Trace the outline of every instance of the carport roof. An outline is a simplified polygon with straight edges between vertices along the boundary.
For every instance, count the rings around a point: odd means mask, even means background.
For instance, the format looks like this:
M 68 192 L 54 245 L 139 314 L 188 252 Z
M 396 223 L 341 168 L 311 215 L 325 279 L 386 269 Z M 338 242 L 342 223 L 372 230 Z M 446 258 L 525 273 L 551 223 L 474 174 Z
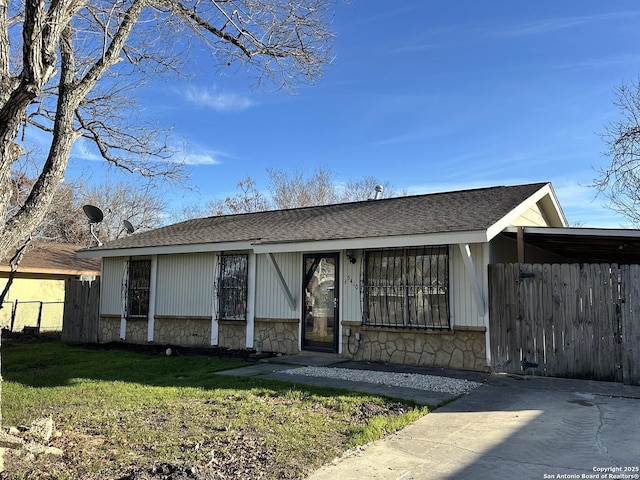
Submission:
M 640 264 L 640 230 L 622 229 L 572 228 L 554 228 L 524 227 L 524 232 L 525 251 L 527 245 L 534 246 L 564 257 L 570 262 L 583 263 L 605 263 L 628 264 Z M 516 238 L 517 233 L 515 228 L 510 228 L 503 234 Z

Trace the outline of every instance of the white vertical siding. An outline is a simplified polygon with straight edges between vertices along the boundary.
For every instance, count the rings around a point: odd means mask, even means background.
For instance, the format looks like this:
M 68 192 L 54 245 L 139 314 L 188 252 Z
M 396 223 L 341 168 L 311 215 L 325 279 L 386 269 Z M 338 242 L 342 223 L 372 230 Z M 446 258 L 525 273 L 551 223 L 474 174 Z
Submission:
M 534 204 L 515 221 L 514 220 L 513 225 L 520 226 L 548 226 L 548 223 L 540 209 L 538 204 Z
M 105 315 L 121 315 L 122 311 L 122 288 L 123 276 L 126 274 L 125 269 L 127 257 L 105 257 L 102 261 L 102 272 L 100 298 L 100 314 Z
M 300 253 L 278 253 L 273 255 L 276 261 L 298 308 L 292 311 L 277 274 L 266 254 L 256 255 L 256 309 L 255 316 L 259 318 L 298 318 L 300 314 L 300 305 L 302 269 L 302 257 Z
M 362 315 L 361 290 L 363 253 L 361 250 L 353 250 L 356 262 L 351 264 L 344 251 L 341 257 L 342 270 L 341 277 L 341 320 L 348 321 L 362 321 Z
M 195 316 L 211 316 L 212 312 L 214 281 L 215 275 L 215 253 L 197 253 L 192 254 L 158 255 L 157 279 L 156 315 Z
M 451 264 L 450 277 L 450 303 L 453 326 L 467 326 L 484 327 L 484 322 L 483 312 L 479 309 L 473 293 L 472 288 L 476 288 L 475 284 L 470 282 L 468 276 L 462 256 L 458 245 L 450 245 Z M 487 273 L 485 248 L 483 248 L 483 244 L 471 244 L 469 245 L 474 266 L 476 270 L 477 281 L 481 288 L 481 295 L 486 305 L 488 293 L 485 289 Z
M 156 315 L 195 316 L 212 316 L 216 253 L 198 253 L 193 254 L 159 255 L 157 261 Z M 292 310 L 280 283 L 278 276 L 266 254 L 256 254 L 255 287 L 255 316 L 261 318 L 299 318 L 301 305 L 300 301 L 302 278 L 302 253 L 275 253 L 274 257 L 296 303 L 296 308 Z M 483 313 L 478 307 L 471 289 L 476 286 L 469 283 L 463 260 L 458 245 L 450 245 L 450 305 L 453 325 L 484 327 Z M 343 251 L 341 255 L 341 320 L 358 321 L 362 320 L 361 290 L 363 251 L 356 251 L 356 263 L 351 264 Z M 120 315 L 122 306 L 121 287 L 127 258 L 123 257 L 103 258 L 100 307 L 101 314 Z M 487 265 L 488 249 L 481 244 L 471 244 L 470 249 L 483 299 L 487 299 Z

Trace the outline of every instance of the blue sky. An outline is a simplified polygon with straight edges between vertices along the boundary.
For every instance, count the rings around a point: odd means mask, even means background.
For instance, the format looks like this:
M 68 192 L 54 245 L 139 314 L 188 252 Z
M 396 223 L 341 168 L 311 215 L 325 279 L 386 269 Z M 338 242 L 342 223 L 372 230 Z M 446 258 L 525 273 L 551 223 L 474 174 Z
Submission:
M 158 80 L 140 92 L 146 118 L 172 129 L 175 141 L 188 140 L 186 153 L 195 190 L 170 192 L 167 197 L 173 206 L 199 203 L 236 194 L 236 182 L 250 175 L 263 190 L 268 184 L 267 168 L 308 171 L 322 165 L 332 171 L 339 182 L 371 176 L 414 194 L 486 186 L 551 181 L 570 222 L 599 227 L 621 227 L 626 221 L 606 209 L 588 186 L 596 176 L 594 169 L 608 164 L 600 134 L 608 122 L 617 118 L 613 90 L 623 82 L 634 82 L 640 73 L 640 5 L 636 1 L 540 0 L 529 2 L 506 0 L 401 0 L 354 0 L 338 5 L 332 27 L 337 36 L 333 45 L 335 59 L 316 86 L 299 86 L 296 93 L 251 89 L 252 82 L 240 71 L 221 71 L 201 55 L 194 55 L 195 76 L 187 81 Z M 99 164 L 76 154 L 71 164 L 70 176 L 86 167 L 100 169 Z

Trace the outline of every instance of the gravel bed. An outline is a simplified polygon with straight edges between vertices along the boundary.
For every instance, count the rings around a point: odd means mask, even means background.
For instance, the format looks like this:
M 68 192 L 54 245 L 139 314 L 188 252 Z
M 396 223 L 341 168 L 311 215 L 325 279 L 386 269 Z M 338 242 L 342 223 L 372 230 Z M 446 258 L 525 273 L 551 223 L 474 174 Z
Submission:
M 378 384 L 454 394 L 464 394 L 482 385 L 480 383 L 463 379 L 432 375 L 364 370 L 326 367 L 314 367 L 308 366 L 283 371 L 288 374 L 329 378 Z

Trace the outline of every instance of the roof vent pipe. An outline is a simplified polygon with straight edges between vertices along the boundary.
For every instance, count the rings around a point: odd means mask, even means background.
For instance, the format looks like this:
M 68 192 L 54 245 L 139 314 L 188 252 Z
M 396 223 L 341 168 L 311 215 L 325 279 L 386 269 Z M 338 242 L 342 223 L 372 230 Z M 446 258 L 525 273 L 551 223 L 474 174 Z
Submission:
M 376 200 L 380 198 L 380 194 L 382 193 L 384 189 L 382 185 L 376 185 L 375 188 L 375 193 L 374 200 Z

